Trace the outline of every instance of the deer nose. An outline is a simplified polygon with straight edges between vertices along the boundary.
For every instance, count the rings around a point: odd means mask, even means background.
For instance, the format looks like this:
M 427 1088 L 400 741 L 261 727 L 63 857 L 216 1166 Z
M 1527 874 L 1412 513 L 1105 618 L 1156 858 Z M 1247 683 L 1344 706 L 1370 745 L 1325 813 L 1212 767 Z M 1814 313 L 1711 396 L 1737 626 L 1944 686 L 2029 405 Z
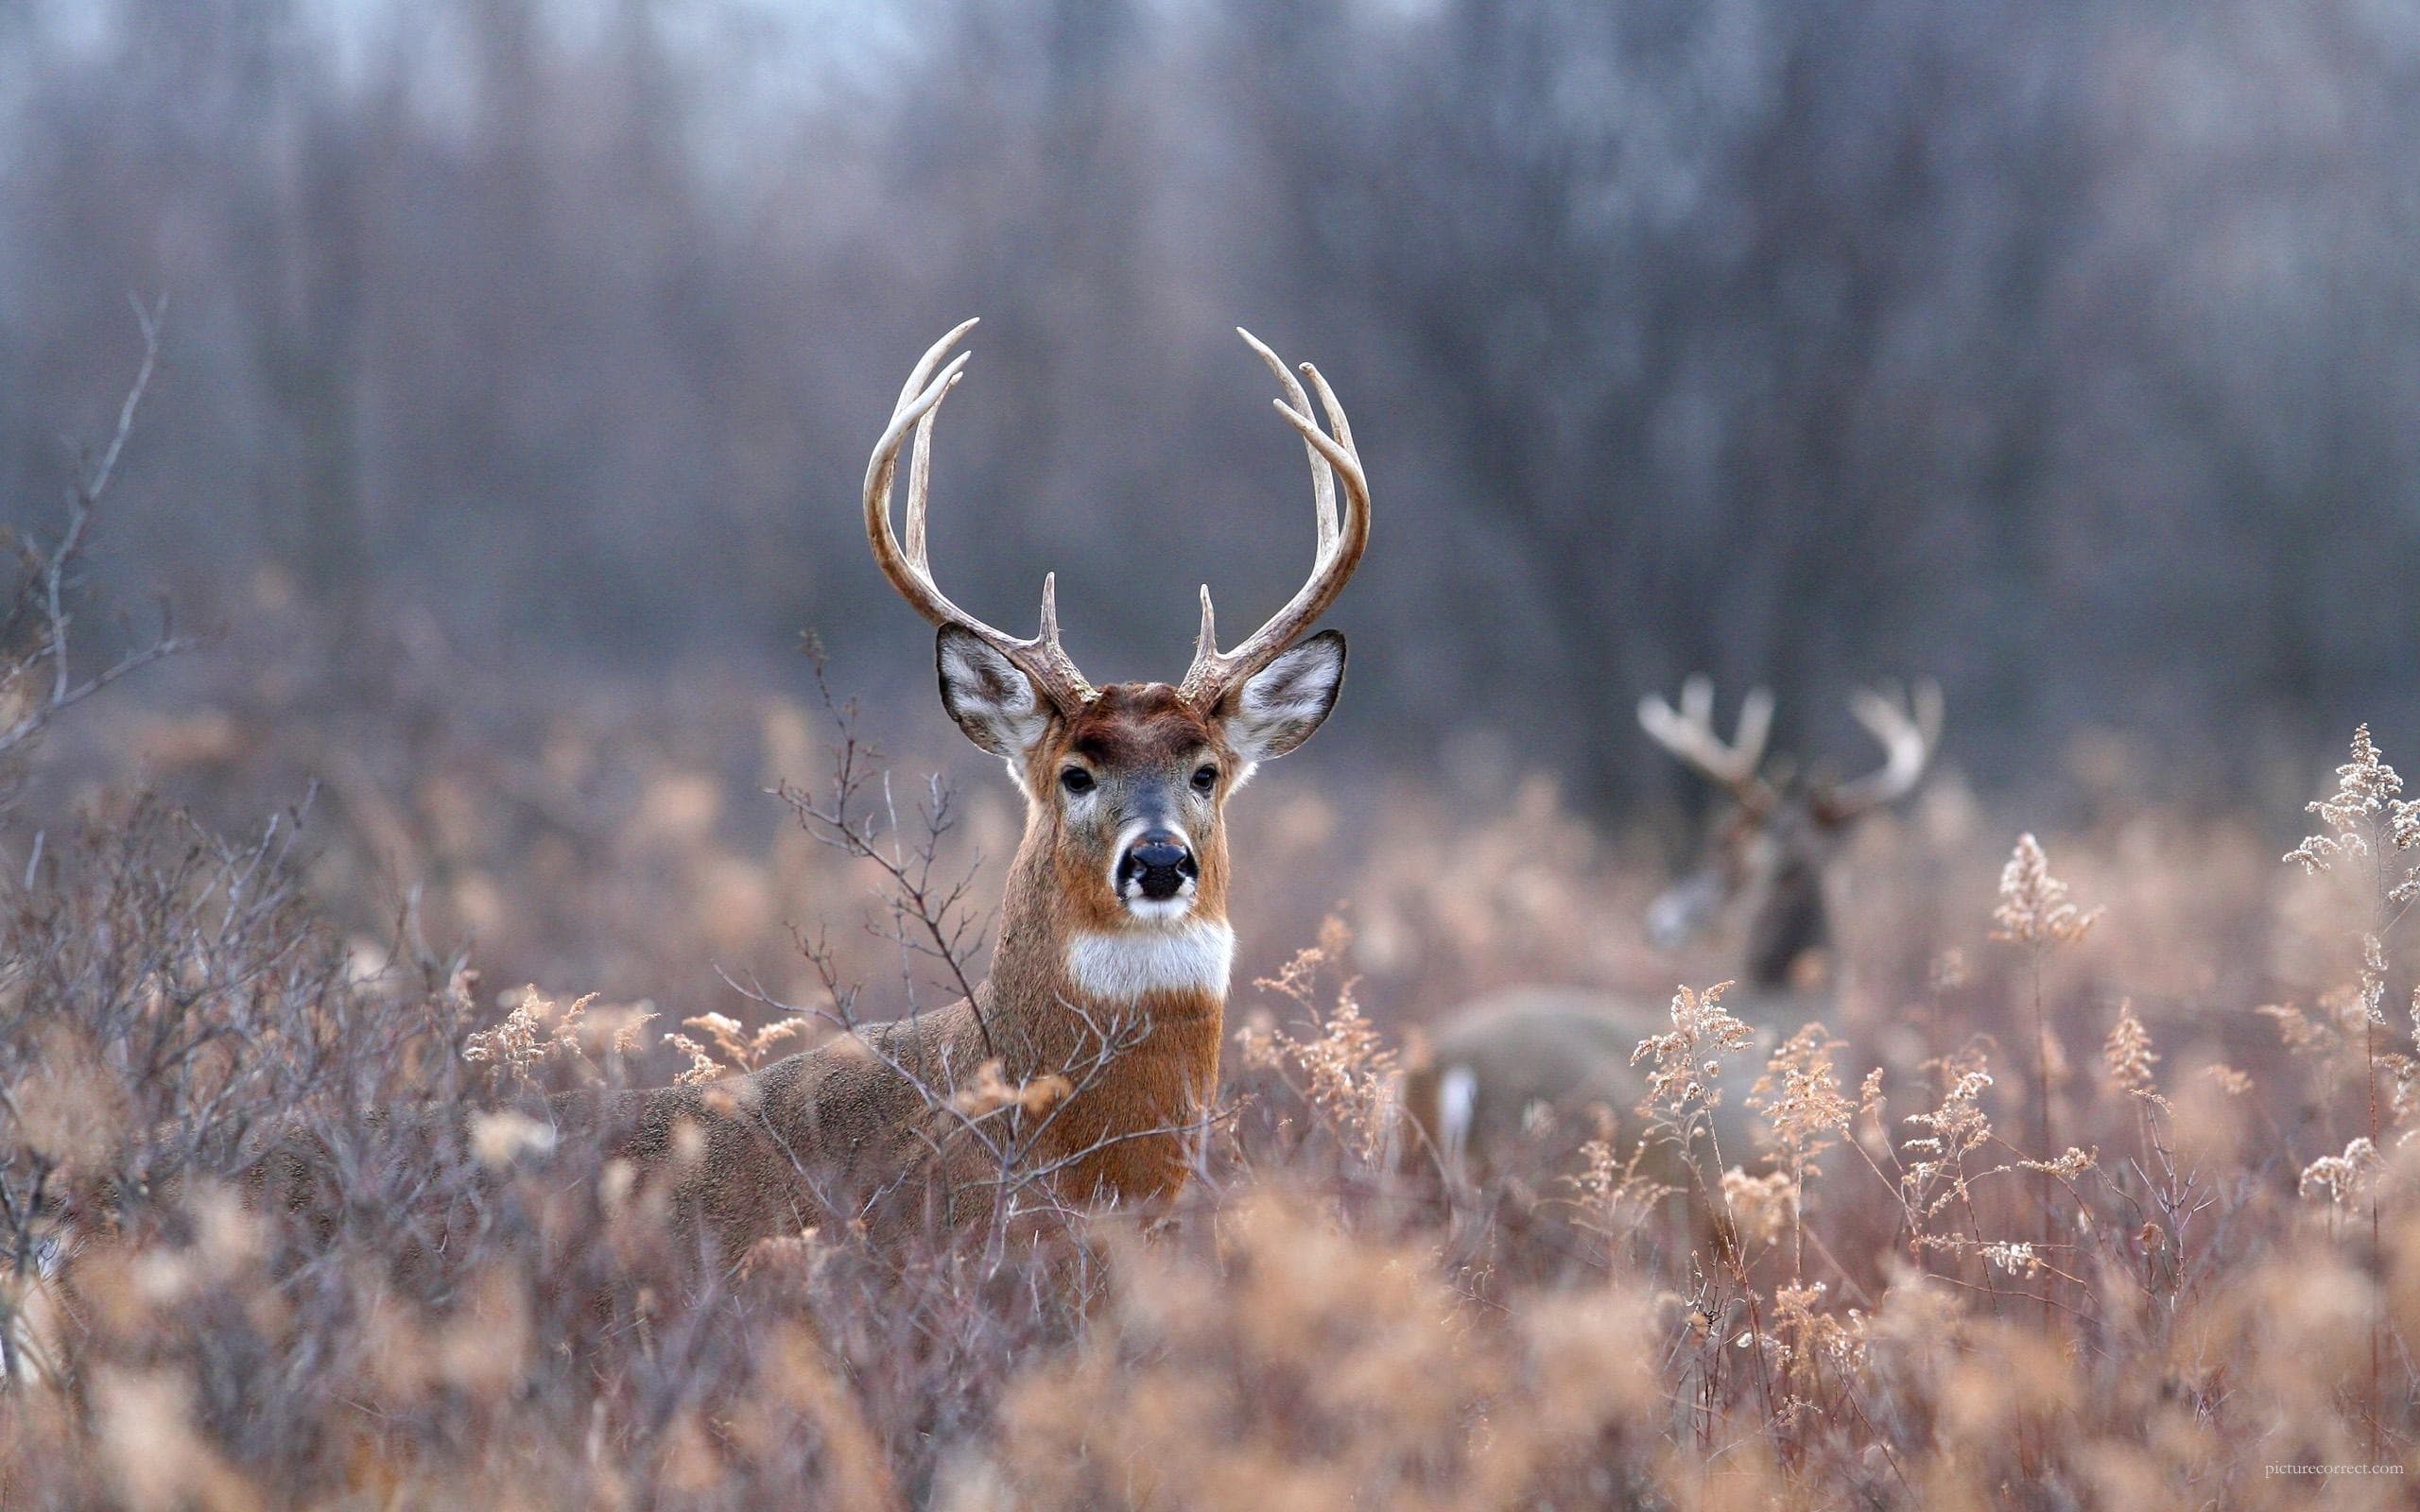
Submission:
M 1120 884 L 1130 884 L 1147 899 L 1163 902 L 1177 895 L 1186 882 L 1199 878 L 1199 868 L 1190 850 L 1179 835 L 1167 830 L 1147 831 L 1128 849 L 1120 867 Z

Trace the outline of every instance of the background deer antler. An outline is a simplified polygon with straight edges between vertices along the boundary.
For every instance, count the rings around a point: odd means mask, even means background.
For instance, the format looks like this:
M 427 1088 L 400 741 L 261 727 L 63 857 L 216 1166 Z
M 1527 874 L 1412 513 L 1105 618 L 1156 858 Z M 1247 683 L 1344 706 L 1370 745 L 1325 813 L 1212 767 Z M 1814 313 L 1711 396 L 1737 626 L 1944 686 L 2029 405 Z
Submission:
M 1317 537 L 1313 568 L 1306 581 L 1278 612 L 1230 653 L 1217 650 L 1214 609 L 1207 585 L 1201 590 L 1201 616 L 1195 655 L 1179 691 L 1199 708 L 1214 706 L 1226 691 L 1262 668 L 1280 654 L 1330 607 L 1359 563 L 1368 541 L 1371 504 L 1366 480 L 1345 413 L 1326 382 L 1311 363 L 1300 367 L 1317 392 L 1334 438 L 1319 427 L 1303 386 L 1270 349 L 1240 327 L 1237 332 L 1275 374 L 1286 393 L 1271 403 L 1305 439 L 1312 472 Z M 1339 474 L 1343 480 L 1346 509 L 1340 523 L 1333 484 Z
M 1731 791 L 1742 802 L 1760 803 L 1771 798 L 1771 789 L 1757 774 L 1771 730 L 1773 699 L 1769 688 L 1754 687 L 1743 699 L 1734 740 L 1725 744 L 1712 728 L 1714 691 L 1710 679 L 1695 674 L 1685 681 L 1678 712 L 1657 693 L 1642 697 L 1637 715 L 1645 731 L 1668 751 Z
M 1886 747 L 1884 765 L 1864 777 L 1839 785 L 1822 799 L 1819 807 L 1824 818 L 1838 822 L 1894 801 L 1913 790 L 1927 766 L 1938 744 L 1943 722 L 1943 696 L 1937 682 L 1923 681 L 1914 686 L 1909 705 L 1873 690 L 1860 689 L 1852 696 L 1852 714 Z
M 1055 574 L 1045 576 L 1038 635 L 1028 639 L 1013 638 L 958 608 L 939 588 L 928 565 L 925 524 L 931 436 L 941 404 L 961 376 L 970 353 L 960 353 L 934 377 L 935 367 L 977 320 L 970 318 L 937 341 L 911 369 L 890 420 L 870 460 L 864 493 L 865 524 L 877 564 L 904 598 L 935 626 L 957 626 L 974 633 L 1022 669 L 1041 693 L 1062 711 L 1070 713 L 1094 698 L 1095 690 L 1061 645 L 1055 608 Z M 916 429 L 908 480 L 905 546 L 893 533 L 889 511 L 899 447 L 910 424 Z

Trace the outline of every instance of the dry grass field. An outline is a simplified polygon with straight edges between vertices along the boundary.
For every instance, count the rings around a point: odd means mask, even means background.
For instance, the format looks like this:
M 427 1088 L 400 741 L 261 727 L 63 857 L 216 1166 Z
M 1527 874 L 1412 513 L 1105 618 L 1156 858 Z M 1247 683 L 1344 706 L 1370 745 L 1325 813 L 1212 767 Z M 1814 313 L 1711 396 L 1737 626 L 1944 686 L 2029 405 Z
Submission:
M 2398 957 L 2420 820 L 2361 736 L 2290 862 L 2269 838 L 2291 815 L 2186 813 L 2113 746 L 2063 756 L 2081 802 L 2038 849 L 1945 771 L 1900 813 L 1870 823 L 1834 869 L 1827 1019 L 1778 1026 L 1755 1148 L 1720 1147 L 1709 1063 L 1742 1057 L 1717 985 L 1724 942 L 1668 954 L 1637 922 L 1668 870 L 1645 837 L 1599 834 L 1537 773 L 1492 790 L 1323 791 L 1283 772 L 1238 804 L 1240 972 L 1219 1116 L 1192 1186 L 1167 1214 L 1051 1211 L 899 1250 L 824 1229 L 760 1245 L 735 1274 L 701 1265 L 662 1191 L 550 1132 L 531 1089 L 657 1082 L 757 1061 L 942 992 L 941 962 L 901 950 L 898 879 L 822 842 L 766 788 L 829 783 L 846 709 L 697 681 L 667 691 L 414 675 L 400 645 L 376 684 L 289 654 L 182 682 L 182 712 L 100 699 L 37 752 L 11 823 L 0 1110 L 10 1387 L 0 1399 L 0 1504 L 14 1507 L 494 1506 L 1439 1508 L 2405 1505 L 2414 1452 L 2420 1221 L 2406 1138 L 2420 1089 L 2410 966 Z M 1394 1123 L 1393 1082 L 1432 1024 L 1475 991 L 1526 981 L 1598 986 L 1669 1015 L 1644 1057 L 1658 1117 L 1545 1122 L 1532 1166 L 1447 1182 Z M 1016 823 L 1004 783 L 969 784 L 928 835 L 934 789 L 900 762 L 885 812 L 947 884 L 971 871 L 966 963 L 980 971 L 983 912 Z M 315 1152 L 308 1202 L 262 1202 L 245 1172 L 299 1139 Z M 326 775 L 301 816 L 257 816 Z M 1670 1185 L 1720 1202 L 1710 1228 Z
M 2256 1512 L 2420 1504 L 2420 3 L 2363 0 L 0 0 L 0 1512 Z

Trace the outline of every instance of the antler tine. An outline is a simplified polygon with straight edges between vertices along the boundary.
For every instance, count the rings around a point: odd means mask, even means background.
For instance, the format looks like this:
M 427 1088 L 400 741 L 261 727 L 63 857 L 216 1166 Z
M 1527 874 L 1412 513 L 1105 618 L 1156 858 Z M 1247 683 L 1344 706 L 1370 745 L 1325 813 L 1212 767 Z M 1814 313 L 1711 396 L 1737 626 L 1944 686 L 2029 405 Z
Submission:
M 977 635 L 1025 671 L 1041 694 L 1063 711 L 1072 712 L 1090 700 L 1095 692 L 1060 644 L 1055 605 L 1055 574 L 1045 577 L 1040 631 L 1030 640 L 1011 637 L 958 608 L 940 589 L 929 569 L 925 526 L 931 436 L 939 406 L 960 378 L 970 354 L 961 352 L 934 375 L 933 369 L 975 322 L 968 319 L 935 343 L 912 369 L 895 410 L 870 460 L 864 493 L 865 525 L 877 564 L 904 599 L 936 626 L 957 626 Z M 892 532 L 890 504 L 900 446 L 911 425 L 916 431 L 910 460 L 906 543 Z
M 911 370 L 902 389 L 894 409 L 894 418 L 908 406 L 912 398 L 922 391 L 937 364 L 980 320 L 978 317 L 966 319 L 946 333 L 927 350 Z
M 1682 716 L 1692 725 L 1703 730 L 1711 736 L 1714 697 L 1712 679 L 1701 673 L 1685 679 L 1683 686 L 1681 707 Z
M 866 485 L 869 530 L 878 524 L 881 537 L 890 538 L 889 503 L 895 476 L 898 447 L 909 424 L 922 425 L 959 380 L 970 354 L 961 353 L 925 389 L 900 404 L 870 460 Z M 916 491 L 916 479 L 911 466 L 911 495 Z
M 1771 729 L 1774 702 L 1769 688 L 1755 687 L 1744 697 L 1734 740 L 1726 744 L 1713 730 L 1713 684 L 1701 674 L 1685 680 L 1677 712 L 1661 695 L 1651 694 L 1641 698 L 1637 714 L 1643 730 L 1668 751 L 1748 801 L 1765 794 L 1765 786 L 1758 773 Z
M 911 451 L 904 527 L 904 552 L 910 565 L 928 577 L 927 512 L 931 442 L 941 403 L 958 380 L 954 374 L 934 403 L 916 422 Z
M 1180 691 L 1200 708 L 1214 705 L 1226 691 L 1272 662 L 1332 605 L 1366 552 L 1371 518 L 1371 495 L 1342 407 L 1318 370 L 1306 362 L 1302 369 L 1319 394 L 1334 435 L 1321 429 L 1303 387 L 1267 347 L 1239 327 L 1239 334 L 1277 374 L 1286 394 L 1271 401 L 1278 412 L 1302 437 L 1313 458 L 1315 523 L 1319 528 L 1313 568 L 1305 582 L 1277 613 L 1231 653 L 1217 650 L 1215 613 L 1206 585 L 1201 593 L 1202 617 L 1193 662 Z M 1345 493 L 1341 520 L 1336 519 L 1330 471 Z
M 1771 730 L 1775 698 L 1769 688 L 1759 685 L 1752 688 L 1743 700 L 1733 747 L 1745 768 L 1753 774 L 1761 766 Z
M 1858 689 L 1852 698 L 1852 714 L 1886 748 L 1883 766 L 1856 781 L 1840 785 L 1824 805 L 1828 816 L 1836 819 L 1850 817 L 1903 798 L 1918 784 L 1937 747 L 1945 711 L 1939 684 L 1927 680 L 1915 685 L 1909 705 L 1873 690 Z
M 1332 389 L 1313 364 L 1306 361 L 1300 365 L 1302 372 L 1308 378 L 1320 397 L 1322 408 L 1338 441 L 1349 450 L 1354 448 L 1348 419 Z
M 1322 558 L 1337 538 L 1338 528 L 1333 471 L 1316 447 L 1306 439 L 1305 444 L 1313 478 L 1318 532 L 1317 552 Z M 1306 419 L 1311 417 L 1310 401 L 1304 388 L 1280 357 L 1246 329 L 1237 326 L 1237 333 L 1267 365 L 1284 388 L 1289 407 Z M 1332 423 L 1336 412 L 1331 395 L 1326 394 L 1322 385 L 1322 398 L 1327 405 Z
M 905 524 L 905 549 L 909 560 L 921 568 L 926 563 L 925 514 L 931 442 L 940 399 L 919 419 L 909 468 L 909 487 Z M 941 358 L 979 322 L 979 317 L 965 319 L 937 341 L 915 366 L 903 387 L 893 416 L 909 407 Z M 966 357 L 962 354 L 954 367 L 962 367 Z

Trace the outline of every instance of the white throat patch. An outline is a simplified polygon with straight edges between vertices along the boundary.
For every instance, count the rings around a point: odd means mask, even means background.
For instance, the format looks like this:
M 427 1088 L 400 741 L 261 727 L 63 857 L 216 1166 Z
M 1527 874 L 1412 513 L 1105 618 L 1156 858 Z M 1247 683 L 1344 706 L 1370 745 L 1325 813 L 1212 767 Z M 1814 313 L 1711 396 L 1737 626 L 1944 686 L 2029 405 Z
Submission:
M 1067 944 L 1066 964 L 1072 985 L 1088 997 L 1108 1003 L 1128 1002 L 1152 991 L 1199 991 L 1223 1001 L 1227 990 L 1234 949 L 1234 931 L 1221 921 L 1196 920 L 1167 928 L 1137 928 L 1077 933 Z

